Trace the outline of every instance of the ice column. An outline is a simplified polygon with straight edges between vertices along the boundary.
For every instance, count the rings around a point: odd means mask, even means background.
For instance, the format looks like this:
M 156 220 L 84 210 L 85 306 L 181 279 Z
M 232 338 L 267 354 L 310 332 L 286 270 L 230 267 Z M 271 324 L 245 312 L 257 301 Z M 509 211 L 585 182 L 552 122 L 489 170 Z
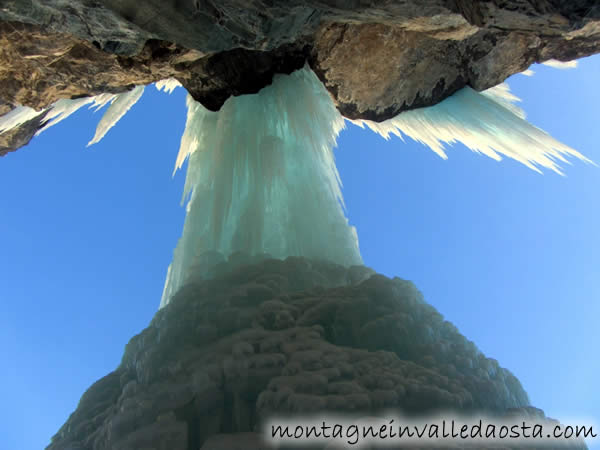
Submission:
M 312 71 L 304 68 L 289 75 L 275 75 L 272 84 L 256 94 L 230 98 L 218 112 L 211 112 L 188 96 L 188 115 L 177 163 L 178 168 L 189 157 L 183 201 L 188 201 L 183 233 L 178 243 L 169 269 L 161 303 L 163 307 L 188 277 L 198 276 L 204 261 L 211 252 L 218 252 L 226 256 L 239 251 L 253 255 L 267 253 L 276 258 L 299 256 L 327 260 L 344 265 L 362 264 L 355 230 L 345 217 L 339 177 L 335 164 L 333 152 L 337 137 L 345 122 L 336 109 L 330 96 Z

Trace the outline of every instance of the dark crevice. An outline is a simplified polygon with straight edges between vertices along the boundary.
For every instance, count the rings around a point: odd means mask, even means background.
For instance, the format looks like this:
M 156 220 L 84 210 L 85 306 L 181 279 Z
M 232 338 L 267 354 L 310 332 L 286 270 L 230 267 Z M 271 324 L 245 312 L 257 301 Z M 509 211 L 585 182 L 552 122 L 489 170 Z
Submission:
M 192 397 L 186 405 L 175 410 L 176 420 L 185 422 L 187 425 L 187 435 L 188 439 L 187 450 L 197 450 L 201 447 L 199 428 L 199 416 L 195 407 L 195 397 Z
M 269 52 L 253 51 L 240 48 L 218 54 L 198 61 L 191 65 L 182 64 L 177 67 L 181 69 L 188 68 L 191 75 L 188 79 L 179 79 L 193 98 L 211 111 L 218 111 L 229 97 L 257 93 L 263 88 L 271 84 L 274 74 L 289 74 L 303 67 L 307 58 L 309 51 L 307 47 L 298 47 L 294 45 L 287 45 Z
M 223 408 L 220 433 L 230 433 L 234 432 L 233 415 L 233 395 L 231 391 L 225 389 L 224 396 Z

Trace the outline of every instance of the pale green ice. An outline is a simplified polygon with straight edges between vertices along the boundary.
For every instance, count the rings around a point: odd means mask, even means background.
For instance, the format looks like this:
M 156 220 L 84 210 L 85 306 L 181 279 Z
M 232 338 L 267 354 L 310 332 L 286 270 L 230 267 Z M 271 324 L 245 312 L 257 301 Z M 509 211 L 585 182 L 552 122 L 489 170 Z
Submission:
M 188 162 L 183 199 L 187 212 L 182 235 L 177 244 L 168 272 L 160 305 L 165 306 L 173 295 L 190 279 L 206 276 L 217 263 L 239 252 L 249 256 L 267 254 L 274 258 L 298 256 L 329 261 L 346 266 L 362 264 L 356 231 L 345 217 L 340 181 L 333 154 L 338 135 L 345 125 L 345 120 L 336 109 L 332 98 L 312 71 L 306 67 L 289 75 L 275 75 L 272 84 L 255 94 L 229 98 L 219 112 L 211 112 L 188 96 L 187 102 L 188 114 L 175 169 Z M 366 126 L 386 138 L 393 134 L 401 138 L 407 136 L 425 145 L 446 159 L 445 145 L 460 142 L 473 151 L 499 160 L 504 156 L 512 158 L 537 171 L 544 168 L 560 173 L 559 162 L 567 162 L 566 155 L 589 161 L 585 157 L 528 122 L 523 111 L 514 104 L 520 99 L 511 94 L 506 83 L 480 93 L 467 87 L 434 106 L 405 112 L 383 123 L 360 120 L 352 121 L 359 126 Z M 122 94 L 108 94 L 72 100 L 59 100 L 46 111 L 45 123 L 38 133 L 63 120 L 84 105 L 98 109 L 110 104 L 90 144 L 98 142 L 141 97 L 143 86 Z M 0 134 L 31 120 L 41 113 L 26 107 L 18 107 L 0 118 Z M 176 80 L 169 79 L 157 83 L 157 89 L 170 92 L 180 85 Z

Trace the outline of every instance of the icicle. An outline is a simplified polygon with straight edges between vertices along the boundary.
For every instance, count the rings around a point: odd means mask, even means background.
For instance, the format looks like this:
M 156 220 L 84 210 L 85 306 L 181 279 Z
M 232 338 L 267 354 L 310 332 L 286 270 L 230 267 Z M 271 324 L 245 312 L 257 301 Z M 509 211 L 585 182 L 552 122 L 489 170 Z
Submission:
M 62 121 L 85 105 L 94 102 L 93 97 L 83 97 L 85 98 L 73 99 L 63 99 L 59 100 L 53 104 L 45 118 L 47 121 L 45 125 L 36 132 L 36 136 Z
M 98 142 L 112 126 L 116 124 L 122 117 L 140 98 L 144 90 L 144 86 L 138 86 L 131 91 L 121 94 L 112 94 L 106 93 L 95 96 L 76 99 L 62 99 L 57 101 L 48 108 L 39 111 L 23 106 L 18 106 L 0 118 L 0 134 L 19 126 L 46 111 L 47 112 L 44 118 L 45 124 L 36 132 L 36 136 L 67 118 L 85 105 L 97 111 L 109 104 L 111 105 L 106 112 L 100 122 L 93 140 L 88 145 Z
M 521 99 L 511 92 L 508 83 L 503 83 L 482 92 L 479 94 L 486 96 L 502 106 L 521 119 L 526 119 L 526 112 L 515 104 L 515 103 L 521 102 Z
M 118 94 L 115 99 L 112 100 L 110 106 L 107 110 L 98 124 L 94 138 L 87 144 L 89 146 L 100 141 L 105 135 L 127 112 L 141 97 L 144 91 L 144 86 L 137 86 L 132 90 L 122 94 Z
M 565 62 L 560 61 L 553 59 L 552 59 L 542 63 L 542 64 L 553 68 L 560 69 L 573 69 L 577 67 L 578 63 L 576 60 Z
M 37 111 L 29 107 L 25 106 L 18 106 L 6 114 L 0 117 L 0 135 L 31 120 L 44 112 L 46 110 Z
M 514 159 L 534 170 L 540 172 L 538 165 L 562 174 L 556 161 L 567 162 L 565 155 L 573 156 L 587 162 L 591 162 L 577 151 L 561 143 L 542 130 L 526 122 L 524 112 L 512 103 L 519 99 L 509 92 L 507 85 L 501 85 L 480 93 L 467 87 L 434 106 L 405 112 L 385 122 L 377 123 L 365 120 L 353 120 L 352 122 L 362 127 L 366 126 L 388 139 L 391 133 L 401 137 L 403 133 L 416 141 L 426 145 L 443 158 L 447 158 L 444 149 L 444 143 L 461 142 L 473 151 L 482 153 L 496 160 L 501 160 L 503 155 Z
M 157 90 L 167 92 L 165 93 L 171 94 L 174 90 L 176 88 L 181 86 L 181 84 L 176 79 L 172 78 L 168 78 L 168 79 L 161 80 L 155 83 L 155 86 Z
M 116 94 L 111 94 L 105 93 L 96 96 L 84 97 L 77 99 L 62 99 L 52 104 L 45 118 L 47 122 L 42 128 L 37 131 L 36 136 L 53 126 L 64 120 L 84 106 L 90 104 L 89 108 L 95 108 L 96 112 L 108 103 L 112 103 L 119 96 Z
M 94 112 L 96 112 L 103 108 L 107 104 L 111 103 L 117 98 L 117 94 L 104 93 L 97 96 L 91 97 L 93 101 L 89 108 L 90 109 L 94 108 Z

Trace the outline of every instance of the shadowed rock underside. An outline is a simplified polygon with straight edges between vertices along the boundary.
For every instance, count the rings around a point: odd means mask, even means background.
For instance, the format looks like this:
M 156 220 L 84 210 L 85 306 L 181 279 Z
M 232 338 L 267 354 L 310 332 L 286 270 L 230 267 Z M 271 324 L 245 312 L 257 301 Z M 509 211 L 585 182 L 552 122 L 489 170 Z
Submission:
M 567 61 L 599 52 L 600 46 L 600 8 L 594 0 L 569 1 L 547 0 L 526 1 L 438 0 L 390 2 L 361 0 L 343 2 L 295 0 L 264 1 L 260 0 L 198 1 L 117 1 L 17 0 L 6 3 L 0 11 L 0 104 L 42 108 L 61 98 L 68 98 L 128 90 L 133 86 L 171 77 L 178 79 L 195 99 L 211 110 L 218 110 L 230 95 L 254 93 L 270 83 L 274 73 L 290 73 L 308 62 L 332 95 L 338 108 L 347 117 L 382 121 L 406 110 L 435 104 L 467 85 L 479 90 L 489 88 L 536 62 L 552 59 Z M 21 145 L 24 140 L 15 138 L 1 153 Z

